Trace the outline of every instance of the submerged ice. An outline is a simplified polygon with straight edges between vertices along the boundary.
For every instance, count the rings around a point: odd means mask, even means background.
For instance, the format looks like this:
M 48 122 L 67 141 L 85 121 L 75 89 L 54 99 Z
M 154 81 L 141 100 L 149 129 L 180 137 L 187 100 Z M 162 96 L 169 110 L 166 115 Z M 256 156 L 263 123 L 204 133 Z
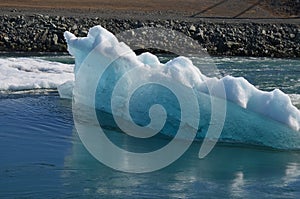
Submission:
M 219 100 L 223 99 L 226 100 L 227 110 L 224 126 L 220 139 L 224 141 L 230 141 L 253 144 L 264 145 L 277 148 L 300 148 L 300 111 L 292 105 L 291 101 L 288 95 L 277 89 L 271 92 L 267 92 L 259 90 L 245 79 L 241 77 L 237 78 L 231 76 L 227 76 L 222 78 L 210 78 L 206 76 L 186 57 L 178 57 L 164 64 L 160 63 L 157 57 L 150 53 L 144 53 L 137 56 L 124 42 L 119 42 L 113 34 L 100 26 L 97 26 L 90 29 L 87 37 L 82 38 L 78 38 L 70 32 L 65 32 L 65 37 L 68 44 L 68 50 L 71 55 L 75 56 L 75 83 L 85 84 L 86 88 L 89 89 L 89 79 L 79 81 L 76 77 L 82 63 L 88 58 L 91 53 L 97 52 L 99 57 L 100 63 L 91 63 L 95 66 L 94 70 L 103 70 L 104 65 L 109 65 L 99 80 L 96 91 L 96 108 L 112 114 L 111 97 L 116 85 L 123 75 L 127 73 L 134 68 L 138 67 L 141 72 L 137 74 L 126 77 L 122 90 L 120 90 L 114 104 L 118 108 L 114 108 L 118 114 L 127 117 L 124 113 L 126 109 L 130 110 L 130 115 L 136 123 L 143 125 L 149 124 L 149 109 L 151 105 L 159 103 L 163 105 L 168 113 L 168 117 L 172 118 L 168 123 L 175 123 L 180 120 L 180 113 L 177 100 L 169 100 L 168 92 L 163 91 L 164 89 L 156 85 L 144 86 L 139 88 L 132 96 L 128 105 L 122 103 L 128 94 L 128 87 L 135 82 L 153 79 L 159 80 L 163 78 L 170 79 L 179 83 L 185 87 L 191 89 L 196 93 L 199 104 L 201 116 L 196 137 L 200 139 L 204 137 L 209 125 L 216 121 L 210 121 L 211 108 L 210 107 L 210 95 Z M 59 89 L 61 95 L 70 96 L 70 90 L 73 86 L 73 82 L 68 82 Z M 176 131 L 176 125 L 170 124 L 168 128 L 163 129 L 162 133 L 173 136 Z M 77 96 L 88 104 L 93 94 L 89 96 Z M 226 96 L 217 91 L 224 86 Z M 209 87 L 215 92 L 210 92 Z M 80 93 L 74 93 L 74 95 L 80 95 Z

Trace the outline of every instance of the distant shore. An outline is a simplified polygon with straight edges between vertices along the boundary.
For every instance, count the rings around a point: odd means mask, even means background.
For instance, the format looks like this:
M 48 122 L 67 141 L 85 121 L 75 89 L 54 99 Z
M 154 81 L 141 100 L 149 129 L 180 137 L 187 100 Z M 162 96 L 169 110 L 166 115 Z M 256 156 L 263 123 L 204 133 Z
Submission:
M 73 33 L 77 36 L 83 37 L 87 35 L 89 28 L 99 24 L 115 34 L 126 30 L 144 27 L 161 27 L 178 31 L 199 42 L 202 47 L 206 48 L 210 55 L 225 56 L 242 56 L 265 57 L 300 57 L 300 19 L 296 17 L 286 18 L 247 18 L 242 16 L 238 18 L 223 17 L 191 17 L 191 13 L 170 10 L 166 11 L 132 10 L 107 10 L 85 9 L 33 8 L 22 8 L 0 7 L 0 28 L 0 52 L 25 52 L 29 53 L 50 52 L 67 52 L 67 47 L 63 35 L 64 31 L 69 31 Z

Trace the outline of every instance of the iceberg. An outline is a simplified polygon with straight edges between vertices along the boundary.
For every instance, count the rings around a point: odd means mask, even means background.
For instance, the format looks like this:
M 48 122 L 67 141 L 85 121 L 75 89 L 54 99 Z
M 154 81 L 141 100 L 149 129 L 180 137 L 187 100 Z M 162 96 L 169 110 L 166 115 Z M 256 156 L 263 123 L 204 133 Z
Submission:
M 192 90 L 197 100 L 197 106 L 187 108 L 191 118 L 198 117 L 192 109 L 199 109 L 200 117 L 196 127 L 196 139 L 200 140 L 208 136 L 213 139 L 220 135 L 214 134 L 208 135 L 207 131 L 212 126 L 222 122 L 222 115 L 214 118 L 211 115 L 226 110 L 226 115 L 219 140 L 223 142 L 230 142 L 266 146 L 279 149 L 300 149 L 300 111 L 293 105 L 288 95 L 277 89 L 271 92 L 262 91 L 258 89 L 242 77 L 227 76 L 220 78 L 211 78 L 204 75 L 188 58 L 180 56 L 164 64 L 160 62 L 156 56 L 148 52 L 137 56 L 132 49 L 124 43 L 119 41 L 112 33 L 100 26 L 95 26 L 89 30 L 87 37 L 80 38 L 67 31 L 64 35 L 68 45 L 68 52 L 75 57 L 75 85 L 85 89 L 86 95 L 73 91 L 74 98 L 87 105 L 94 107 L 98 110 L 127 119 L 132 119 L 137 125 L 147 126 L 153 118 L 151 114 L 155 112 L 162 118 L 168 118 L 165 123 L 153 124 L 153 128 L 161 129 L 161 133 L 173 137 L 182 119 L 180 100 L 184 100 L 193 106 L 193 99 L 187 96 L 177 99 L 172 90 L 155 83 L 167 80 L 173 81 L 182 90 Z M 72 82 L 68 82 L 60 91 L 61 96 L 71 96 Z M 91 65 L 90 74 L 79 74 L 83 63 Z M 219 102 L 217 106 L 213 106 L 213 101 Z M 95 77 L 94 73 L 101 74 L 101 77 Z M 196 125 L 187 122 L 192 128 Z M 95 81 L 97 85 L 92 85 Z M 153 106 L 158 104 L 162 106 Z

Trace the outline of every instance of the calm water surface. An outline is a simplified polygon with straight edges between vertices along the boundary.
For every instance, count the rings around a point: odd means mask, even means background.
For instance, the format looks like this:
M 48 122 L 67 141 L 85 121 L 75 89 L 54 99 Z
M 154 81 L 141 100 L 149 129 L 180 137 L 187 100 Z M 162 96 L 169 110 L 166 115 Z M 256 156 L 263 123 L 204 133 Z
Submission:
M 2 94 L 0 98 L 0 198 L 225 198 L 300 198 L 300 151 L 280 151 L 250 146 L 236 145 L 218 145 L 205 159 L 198 159 L 198 153 L 201 143 L 194 143 L 187 152 L 177 161 L 165 169 L 150 173 L 142 174 L 135 174 L 119 172 L 111 169 L 98 162 L 87 152 L 79 139 L 73 123 L 71 101 L 60 99 L 56 92 L 43 92 L 32 94 Z M 223 75 L 243 76 L 249 81 L 261 89 L 268 90 L 279 88 L 289 94 L 295 96 L 294 103 L 300 101 L 296 98 L 300 93 L 300 60 L 284 60 L 241 58 L 215 58 L 215 62 Z M 127 135 L 118 132 L 110 131 L 110 137 L 123 146 L 135 147 L 134 141 Z M 143 147 L 151 149 L 156 144 L 163 144 L 169 140 L 157 137 L 143 143 Z M 62 57 L 45 57 L 49 59 L 63 61 L 70 61 L 70 58 Z M 198 64 L 202 64 L 204 60 L 195 60 Z

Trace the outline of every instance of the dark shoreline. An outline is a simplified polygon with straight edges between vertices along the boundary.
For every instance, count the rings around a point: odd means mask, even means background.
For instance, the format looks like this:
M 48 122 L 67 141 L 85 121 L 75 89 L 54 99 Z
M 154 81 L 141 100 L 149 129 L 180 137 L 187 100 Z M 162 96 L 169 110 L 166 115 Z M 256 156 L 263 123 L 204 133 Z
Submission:
M 248 22 L 241 21 L 233 22 L 218 21 L 214 22 L 199 19 L 199 20 L 190 21 L 182 19 L 164 20 L 154 18 L 152 19 L 125 19 L 103 18 L 94 17 L 88 18 L 80 16 L 74 17 L 50 16 L 37 14 L 29 15 L 15 14 L 17 15 L 0 15 L 0 51 L 5 52 L 26 52 L 30 53 L 47 52 L 67 52 L 66 45 L 63 35 L 64 31 L 69 31 L 78 36 L 85 37 L 90 28 L 96 25 L 100 25 L 107 29 L 115 34 L 127 30 L 145 27 L 151 27 L 171 29 L 181 32 L 199 42 L 202 47 L 206 48 L 210 55 L 223 56 L 241 56 L 264 57 L 300 57 L 300 25 L 296 23 L 274 23 Z

